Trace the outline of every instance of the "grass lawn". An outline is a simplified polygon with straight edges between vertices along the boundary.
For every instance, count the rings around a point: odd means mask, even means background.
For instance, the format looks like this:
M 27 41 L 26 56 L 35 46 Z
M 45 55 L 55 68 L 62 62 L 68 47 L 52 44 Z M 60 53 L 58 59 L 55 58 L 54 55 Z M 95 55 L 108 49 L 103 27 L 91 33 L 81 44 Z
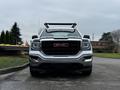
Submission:
M 0 46 L 19 46 L 21 45 L 17 45 L 5 44 L 0 44 Z
M 98 57 L 109 58 L 120 59 L 120 53 L 94 53 L 94 56 Z
M 0 69 L 5 68 L 12 67 L 20 65 L 22 65 L 28 62 L 28 61 L 27 57 L 13 56 L 0 56 Z

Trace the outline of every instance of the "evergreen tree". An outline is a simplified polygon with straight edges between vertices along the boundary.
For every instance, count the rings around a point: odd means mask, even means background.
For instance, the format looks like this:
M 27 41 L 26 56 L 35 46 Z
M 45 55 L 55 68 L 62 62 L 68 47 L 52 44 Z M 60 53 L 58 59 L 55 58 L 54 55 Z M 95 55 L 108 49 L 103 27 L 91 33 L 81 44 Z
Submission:
M 8 31 L 6 31 L 6 42 L 5 40 L 6 44 L 10 44 L 10 32 Z
M 22 42 L 21 37 L 20 39 L 21 33 L 20 35 L 20 30 L 16 22 L 15 22 L 13 26 L 12 25 L 11 34 L 11 38 L 12 44 L 17 44 Z
M 106 32 L 108 33 L 103 33 L 103 34 L 100 40 L 98 41 L 104 41 L 113 42 L 113 38 L 112 37 L 111 32 Z
M 1 33 L 0 35 L 0 45 L 1 43 Z
M 12 40 L 11 42 L 11 32 L 9 30 L 8 35 L 8 41 L 9 43 L 7 44 L 11 44 Z
M 1 33 L 1 43 L 4 44 L 5 44 L 6 36 L 5 37 L 5 32 L 3 30 Z

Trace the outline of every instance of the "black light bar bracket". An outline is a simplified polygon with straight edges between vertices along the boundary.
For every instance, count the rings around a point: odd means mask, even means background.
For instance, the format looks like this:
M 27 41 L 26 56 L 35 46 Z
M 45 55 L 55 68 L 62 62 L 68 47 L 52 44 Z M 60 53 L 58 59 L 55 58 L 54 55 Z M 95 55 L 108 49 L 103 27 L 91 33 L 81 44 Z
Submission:
M 43 24 L 47 27 L 45 28 L 49 28 L 49 25 L 72 25 L 72 28 L 76 28 L 74 27 L 78 24 L 74 23 L 45 23 Z

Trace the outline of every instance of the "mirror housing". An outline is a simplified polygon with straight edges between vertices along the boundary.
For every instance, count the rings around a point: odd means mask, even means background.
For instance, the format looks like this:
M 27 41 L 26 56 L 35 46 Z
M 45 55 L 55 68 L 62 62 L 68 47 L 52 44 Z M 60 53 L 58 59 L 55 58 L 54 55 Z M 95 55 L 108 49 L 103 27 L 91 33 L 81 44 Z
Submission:
M 38 36 L 37 35 L 33 35 L 32 38 L 33 39 L 38 38 Z
M 90 39 L 90 35 L 84 35 L 83 38 L 85 38 Z

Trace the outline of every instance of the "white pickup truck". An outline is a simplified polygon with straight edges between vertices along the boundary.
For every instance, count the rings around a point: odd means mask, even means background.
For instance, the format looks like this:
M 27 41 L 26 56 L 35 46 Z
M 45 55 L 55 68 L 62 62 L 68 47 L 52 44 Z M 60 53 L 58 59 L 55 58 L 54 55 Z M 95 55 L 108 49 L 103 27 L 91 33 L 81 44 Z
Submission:
M 31 44 L 29 50 L 29 58 L 30 68 L 30 72 L 32 76 L 35 76 L 46 70 L 50 69 L 51 70 L 55 69 L 66 70 L 66 69 L 71 71 L 73 70 L 77 70 L 81 72 L 85 75 L 90 75 L 92 71 L 92 63 L 93 55 L 92 48 L 89 35 L 84 35 L 83 38 L 81 34 L 78 29 L 77 31 L 76 25 L 78 24 L 74 23 L 45 23 L 45 29 L 43 29 L 39 35 L 36 35 L 32 36 Z M 53 27 L 50 27 L 51 26 Z M 69 26 L 71 27 L 68 27 Z

